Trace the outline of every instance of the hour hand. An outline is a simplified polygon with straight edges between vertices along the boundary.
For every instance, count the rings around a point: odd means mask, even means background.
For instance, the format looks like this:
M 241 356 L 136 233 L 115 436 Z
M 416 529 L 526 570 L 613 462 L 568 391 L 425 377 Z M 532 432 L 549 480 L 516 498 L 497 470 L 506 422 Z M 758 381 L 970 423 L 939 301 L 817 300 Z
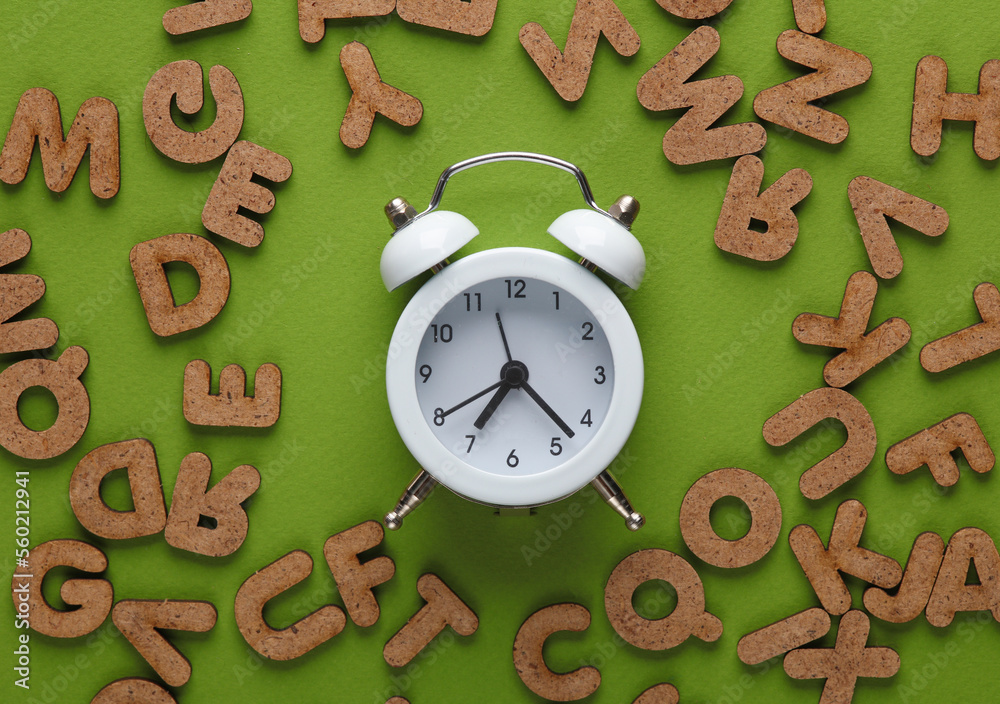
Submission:
M 507 394 L 513 387 L 513 386 L 505 382 L 500 382 L 499 388 L 474 423 L 474 426 L 481 431 L 497 409 Z

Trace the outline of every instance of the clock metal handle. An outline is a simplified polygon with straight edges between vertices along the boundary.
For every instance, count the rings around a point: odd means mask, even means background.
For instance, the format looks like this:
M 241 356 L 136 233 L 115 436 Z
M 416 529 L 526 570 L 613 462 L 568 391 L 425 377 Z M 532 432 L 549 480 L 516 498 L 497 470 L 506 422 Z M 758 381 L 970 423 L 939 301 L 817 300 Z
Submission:
M 610 217 L 609 213 L 599 207 L 596 203 L 586 177 L 580 168 L 569 162 L 551 156 L 528 152 L 511 151 L 486 154 L 461 161 L 445 169 L 439 178 L 427 209 L 417 216 L 422 216 L 436 209 L 440 203 L 448 180 L 454 175 L 462 171 L 485 164 L 510 161 L 516 161 L 549 165 L 567 172 L 576 177 L 583 197 L 587 204 L 594 210 Z

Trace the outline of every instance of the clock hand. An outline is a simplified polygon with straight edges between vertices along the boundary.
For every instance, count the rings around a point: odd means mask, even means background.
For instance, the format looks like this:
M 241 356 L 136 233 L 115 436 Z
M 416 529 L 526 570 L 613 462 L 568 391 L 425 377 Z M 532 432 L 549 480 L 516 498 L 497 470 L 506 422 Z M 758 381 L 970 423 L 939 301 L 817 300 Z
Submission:
M 468 398 L 442 413 L 440 417 L 445 417 L 499 387 L 505 382 L 500 381 Z
M 499 312 L 496 312 L 495 315 L 506 355 L 509 363 L 503 367 L 501 371 L 501 375 L 502 379 L 498 390 L 476 420 L 474 426 L 481 431 L 490 418 L 513 386 L 507 380 L 506 375 L 506 371 L 513 361 Z
M 520 385 L 536 403 L 559 427 L 569 438 L 573 437 L 575 433 L 554 411 L 525 380 Z
M 527 367 L 520 361 L 512 360 L 503 365 L 500 372 L 501 379 L 496 392 L 474 423 L 476 428 L 482 430 L 486 423 L 494 413 L 511 389 L 518 388 L 526 384 L 528 373 Z M 498 313 L 497 318 L 502 334 L 503 330 Z M 543 401 L 537 400 L 543 405 Z
M 497 391 L 474 423 L 474 426 L 481 431 L 490 418 L 494 413 L 509 391 L 514 387 L 505 381 L 501 381 Z
M 497 322 L 500 332 L 506 354 L 509 363 L 512 361 L 512 357 L 505 334 L 504 330 L 499 313 L 500 312 L 496 312 L 496 318 Z

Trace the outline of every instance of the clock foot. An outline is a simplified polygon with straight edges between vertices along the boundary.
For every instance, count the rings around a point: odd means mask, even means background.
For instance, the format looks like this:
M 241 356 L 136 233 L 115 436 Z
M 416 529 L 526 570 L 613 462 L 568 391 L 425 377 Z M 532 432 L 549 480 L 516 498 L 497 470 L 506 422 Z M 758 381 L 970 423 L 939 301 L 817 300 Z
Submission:
M 394 510 L 387 513 L 384 519 L 386 527 L 393 531 L 401 527 L 403 518 L 417 508 L 439 483 L 426 471 L 422 470 L 411 482 L 397 504 Z
M 636 531 L 644 525 L 645 521 L 644 517 L 633 509 L 628 499 L 614 477 L 606 470 L 596 477 L 591 483 L 608 504 L 625 519 L 627 528 L 632 531 Z

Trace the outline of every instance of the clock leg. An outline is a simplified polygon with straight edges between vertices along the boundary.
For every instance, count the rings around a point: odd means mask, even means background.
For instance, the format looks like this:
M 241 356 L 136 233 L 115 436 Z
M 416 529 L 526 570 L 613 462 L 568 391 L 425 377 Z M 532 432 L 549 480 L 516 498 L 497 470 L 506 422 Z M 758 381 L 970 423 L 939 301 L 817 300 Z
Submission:
M 422 470 L 411 482 L 397 504 L 394 510 L 386 514 L 384 521 L 387 528 L 391 530 L 396 530 L 401 526 L 403 518 L 417 508 L 439 483 L 427 472 Z
M 632 531 L 636 531 L 644 525 L 645 521 L 644 517 L 633 509 L 628 499 L 619 485 L 609 471 L 605 470 L 594 479 L 591 483 L 608 504 L 626 520 L 627 527 Z

